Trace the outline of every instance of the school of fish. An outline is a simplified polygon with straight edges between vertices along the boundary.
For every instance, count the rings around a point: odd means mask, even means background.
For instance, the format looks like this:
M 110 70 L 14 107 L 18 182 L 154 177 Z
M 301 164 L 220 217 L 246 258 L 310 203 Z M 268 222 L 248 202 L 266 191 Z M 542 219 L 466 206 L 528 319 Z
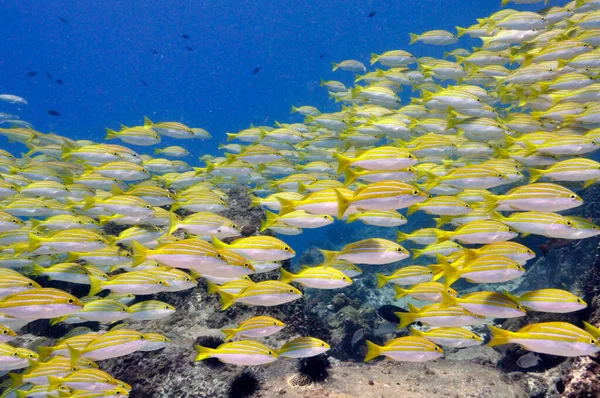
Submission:
M 347 289 L 356 277 L 377 279 L 378 288 L 392 283 L 398 298 L 408 297 L 425 303 L 420 307 L 408 303 L 408 312 L 397 312 L 399 329 L 418 321 L 429 327 L 423 330 L 410 327 L 410 334 L 379 345 L 367 340 L 366 362 L 382 355 L 398 361 L 420 362 L 444 357 L 442 346 L 461 348 L 484 343 L 484 338 L 467 328 L 493 318 L 523 317 L 528 311 L 563 313 L 581 310 L 588 305 L 573 293 L 551 287 L 518 295 L 499 289 L 461 294 L 451 286 L 461 278 L 476 284 L 500 284 L 521 277 L 535 252 L 512 239 L 532 234 L 549 238 L 577 240 L 600 235 L 600 228 L 588 219 L 559 214 L 584 202 L 573 189 L 583 190 L 600 180 L 600 164 L 591 158 L 600 147 L 600 0 L 579 0 L 533 12 L 505 8 L 456 34 L 440 30 L 411 35 L 411 44 L 451 45 L 464 35 L 483 40 L 481 48 L 451 50 L 443 58 L 417 57 L 402 49 L 371 56 L 372 72 L 360 61 L 348 60 L 334 64 L 334 70 L 359 73 L 354 88 L 337 81 L 321 81 L 332 99 L 343 104 L 340 112 L 323 113 L 311 105 L 293 107 L 291 111 L 304 117 L 304 122 L 253 127 L 227 135 L 223 157 L 201 155 L 206 167 L 192 167 L 181 159 L 194 154 L 182 146 L 156 147 L 163 139 L 210 139 L 210 133 L 175 122 L 154 122 L 146 117 L 142 125 L 107 130 L 106 142 L 78 141 L 56 134 L 37 131 L 14 115 L 2 114 L 1 135 L 30 149 L 19 157 L 0 149 L 0 371 L 10 372 L 1 397 L 124 397 L 132 387 L 99 369 L 96 361 L 169 347 L 169 336 L 140 332 L 121 324 L 101 333 L 77 326 L 53 346 L 17 347 L 10 344 L 24 325 L 40 319 L 75 325 L 90 321 L 108 324 L 120 321 L 162 319 L 177 311 L 172 305 L 143 296 L 196 288 L 198 277 L 208 280 L 208 293 L 220 294 L 223 310 L 235 305 L 276 306 L 303 298 L 295 283 L 307 289 Z M 285 322 L 268 316 L 255 316 L 224 330 L 225 343 L 216 348 L 196 346 L 198 361 L 214 357 L 225 363 L 245 366 L 267 364 L 285 358 L 306 358 L 329 351 L 329 343 L 309 336 L 292 339 L 279 348 L 268 347 L 259 340 L 284 330 Z M 491 346 L 515 343 L 532 352 L 562 356 L 590 355 L 600 351 L 600 328 L 584 323 L 583 328 L 562 321 L 531 324 L 514 333 L 491 325 Z M 372 236 L 335 250 L 322 246 L 323 264 L 293 273 L 280 265 L 297 254 L 284 237 L 341 221 L 401 229 L 396 242 Z M 238 225 L 218 214 L 228 208 L 227 189 L 243 184 L 252 187 L 252 206 L 263 206 L 266 216 L 260 228 L 276 234 L 242 237 Z M 66 291 L 40 285 L 38 276 L 89 287 L 89 295 L 78 298 Z M 436 228 L 411 228 L 410 216 L 418 211 L 434 216 Z M 251 275 L 279 270 L 280 279 L 254 282 Z M 390 276 L 377 272 L 377 265 L 402 262 Z M 23 98 L 3 93 L 0 99 L 12 104 L 28 104 Z M 430 266 L 410 265 L 410 256 L 431 258 Z M 399 94 L 405 87 L 413 90 L 410 104 L 402 105 Z M 134 151 L 134 146 L 155 146 L 154 157 Z M 398 244 L 405 240 L 424 247 L 410 251 Z M 119 235 L 107 234 L 107 224 L 122 226 Z M 537 0 L 511 0 L 515 6 L 541 2 Z M 173 235 L 183 229 L 185 240 Z

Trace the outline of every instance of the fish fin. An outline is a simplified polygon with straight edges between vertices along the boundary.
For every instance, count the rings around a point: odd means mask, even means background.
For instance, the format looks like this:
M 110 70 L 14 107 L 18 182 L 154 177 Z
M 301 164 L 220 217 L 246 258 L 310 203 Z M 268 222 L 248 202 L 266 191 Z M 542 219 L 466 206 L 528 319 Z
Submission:
M 600 338 L 600 328 L 596 327 L 593 325 L 585 321 L 583 321 L 585 331 L 586 331 L 596 338 Z
M 295 210 L 295 201 L 289 199 L 278 197 L 277 196 L 277 201 L 279 202 L 281 206 L 281 210 L 280 210 L 278 215 L 281 216 L 291 212 Z
M 532 168 L 529 168 L 530 179 L 529 182 L 530 184 L 535 182 L 542 178 L 545 171 L 545 170 L 536 169 Z
M 154 123 L 146 116 L 144 116 L 144 126 L 146 127 L 150 127 L 154 126 Z
M 415 314 L 411 313 L 399 312 L 394 312 L 394 314 L 398 317 L 400 321 L 399 322 L 398 329 L 403 328 L 409 325 L 414 322 L 415 322 Z
M 214 352 L 216 350 L 211 348 L 200 346 L 201 345 L 196 345 L 196 349 L 198 352 L 197 357 L 196 355 L 195 361 L 199 361 L 211 358 L 211 356 Z
M 419 308 L 414 305 L 410 303 L 407 304 L 410 313 L 416 313 L 420 311 L 420 308 Z
M 118 187 L 118 186 L 113 184 L 111 187 L 111 193 L 114 195 L 125 195 L 125 192 Z
M 446 241 L 450 239 L 450 231 L 446 231 L 437 229 L 433 231 L 435 235 L 440 243 Z
M 332 67 L 333 67 L 332 71 L 336 71 L 339 67 L 340 65 L 337 63 L 332 63 Z
M 265 220 L 261 220 L 260 232 L 262 232 L 277 222 L 278 215 L 267 210 L 265 210 L 265 214 L 266 218 Z
M 374 53 L 371 53 L 370 62 L 371 66 L 372 65 L 378 61 L 379 57 L 380 56 Z
M 411 335 L 421 337 L 425 337 L 425 333 L 415 328 L 411 327 L 409 327 L 409 331 Z
M 350 167 L 351 163 L 354 160 L 351 158 L 349 158 L 342 155 L 336 153 L 335 156 L 338 161 L 338 174 L 340 174 Z
M 225 155 L 226 159 L 224 163 L 227 165 L 232 163 L 236 160 L 237 156 L 237 155 L 229 153 L 226 153 Z
M 90 290 L 88 296 L 93 296 L 100 292 L 104 290 L 103 283 L 101 280 L 92 275 L 88 275 L 90 282 Z M 136 243 L 138 242 L 133 242 Z
M 132 259 L 132 267 L 134 268 L 141 264 L 146 260 L 148 253 L 149 249 L 144 246 L 135 240 L 132 245 L 133 254 Z
M 95 201 L 94 197 L 88 195 L 84 195 L 84 204 L 82 208 L 83 211 L 88 210 L 94 207 L 95 203 Z
M 593 184 L 599 181 L 599 179 L 590 179 L 592 180 L 587 180 L 583 185 L 584 188 L 587 188 Z
M 458 304 L 458 299 L 445 291 L 443 291 L 442 293 L 441 291 L 442 301 L 439 306 L 441 308 L 445 308 L 454 306 Z
M 43 274 L 46 270 L 46 268 L 42 267 L 37 264 L 34 263 L 33 266 L 33 270 L 31 273 L 32 276 L 37 276 Z
M 216 250 L 217 249 L 226 249 L 230 246 L 219 239 L 213 236 L 212 239 L 212 243 Z
M 36 250 L 37 249 L 41 246 L 43 242 L 43 238 L 40 237 L 35 234 L 31 233 L 28 234 L 29 240 L 29 246 L 27 250 L 31 252 Z
M 287 283 L 291 283 L 296 275 L 293 274 L 288 271 L 286 271 L 282 266 L 280 269 L 280 282 Z
M 219 293 L 220 289 L 220 286 L 216 284 L 209 281 L 207 281 L 208 287 L 207 293 L 210 294 Z
M 386 285 L 388 281 L 386 276 L 382 274 L 376 273 L 377 283 L 377 287 L 380 288 L 384 287 Z
M 36 347 L 39 354 L 39 358 L 40 362 L 44 361 L 51 356 L 51 355 L 53 351 L 52 347 L 42 346 Z
M 235 336 L 237 333 L 237 329 L 224 329 L 220 330 L 225 334 L 225 341 L 228 341 L 235 337 Z
M 397 237 L 396 242 L 401 242 L 407 239 L 408 238 L 408 234 L 404 233 L 400 231 L 397 231 Z
M 516 295 L 512 294 L 506 290 L 503 289 L 502 292 L 505 296 L 517 303 L 519 303 L 520 297 Z
M 206 166 L 204 172 L 207 174 L 211 172 L 215 169 L 215 165 L 209 160 L 205 160 L 205 164 Z
M 324 262 L 323 264 L 324 266 L 328 266 L 335 260 L 339 253 L 338 251 L 333 251 L 321 249 L 319 249 L 320 253 L 322 254 L 324 258 Z
M 62 383 L 63 382 L 63 378 L 52 376 L 47 376 L 48 378 L 49 384 L 48 391 L 53 391 L 58 389 Z
M 61 147 L 62 152 L 61 157 L 61 159 L 65 160 L 69 160 L 70 159 L 72 155 L 73 149 L 67 146 L 63 145 Z
M 76 366 L 77 362 L 78 362 L 83 352 L 82 350 L 78 350 L 74 348 L 69 344 L 67 343 L 66 345 L 68 349 L 70 358 L 71 366 Z
M 489 341 L 488 346 L 492 347 L 500 345 L 508 344 L 515 333 L 506 330 L 490 325 L 487 326 L 492 334 L 492 339 Z
M 397 300 L 404 297 L 408 294 L 408 290 L 401 287 L 397 285 L 394 285 L 394 289 L 396 293 L 394 299 Z M 379 275 L 378 273 L 377 275 Z
M 353 170 L 348 168 L 344 173 L 344 186 L 348 186 L 355 182 L 358 176 L 358 174 L 357 172 Z
M 53 317 L 50 321 L 50 325 L 53 326 L 59 323 L 60 323 L 68 318 L 68 315 L 65 315 L 65 316 L 54 318 Z
M 7 374 L 9 375 L 11 382 L 11 387 L 15 387 L 19 386 L 23 384 L 23 375 L 21 374 L 11 372 Z
M 350 204 L 350 200 L 345 198 L 338 189 L 334 189 L 335 194 L 336 194 L 338 206 L 338 219 L 341 219 L 348 208 Z
M 419 38 L 419 35 L 413 33 L 409 33 L 410 39 L 409 45 L 411 45 L 415 43 Z
M 458 269 L 449 263 L 444 257 L 438 256 L 438 260 L 443 264 L 444 284 L 445 288 L 448 288 L 460 278 L 460 274 Z
M 409 216 L 413 214 L 417 211 L 418 211 L 420 206 L 417 204 L 416 204 L 408 207 L 407 212 L 407 216 Z
M 106 128 L 106 133 L 105 140 L 117 139 L 118 133 L 112 129 Z
M 171 235 L 179 228 L 176 214 L 172 211 L 170 211 L 169 214 L 169 222 L 170 220 L 169 226 L 170 224 L 169 228 L 168 235 Z
M 253 196 L 251 196 L 251 201 L 250 208 L 259 207 L 263 206 L 262 205 L 259 197 Z
M 367 348 L 367 353 L 364 359 L 364 363 L 370 361 L 374 359 L 382 354 L 382 347 L 368 340 L 366 340 Z
M 413 259 L 416 259 L 423 255 L 424 250 L 420 249 L 412 249 L 413 257 Z
M 221 298 L 222 302 L 221 311 L 225 310 L 234 304 L 235 295 L 222 291 L 218 292 Z

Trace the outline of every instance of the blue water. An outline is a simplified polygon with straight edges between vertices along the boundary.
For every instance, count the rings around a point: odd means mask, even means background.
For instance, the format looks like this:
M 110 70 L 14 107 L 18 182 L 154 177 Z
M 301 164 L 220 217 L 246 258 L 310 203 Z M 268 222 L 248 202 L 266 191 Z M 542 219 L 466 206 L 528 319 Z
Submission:
M 221 1 L 74 1 L 4 0 L 0 5 L 0 93 L 18 94 L 30 102 L 17 113 L 43 132 L 54 132 L 78 139 L 103 140 L 105 127 L 118 128 L 121 123 L 130 126 L 142 123 L 145 114 L 155 121 L 179 121 L 191 126 L 204 128 L 214 135 L 211 141 L 182 141 L 194 156 L 185 160 L 197 166 L 197 156 L 216 152 L 218 143 L 225 141 L 225 132 L 235 132 L 253 123 L 271 125 L 276 121 L 302 121 L 298 115 L 290 116 L 291 105 L 313 105 L 324 111 L 334 111 L 338 108 L 319 85 L 320 78 L 340 80 L 349 86 L 355 77 L 349 72 L 331 72 L 331 62 L 354 58 L 368 64 L 370 53 L 406 48 L 417 56 L 442 56 L 444 52 L 460 46 L 468 48 L 481 42 L 465 37 L 455 46 L 440 47 L 420 45 L 408 46 L 409 32 L 421 33 L 433 29 L 445 29 L 455 32 L 454 26 L 468 26 L 500 9 L 500 0 L 469 0 L 320 1 L 310 0 L 252 1 L 233 0 Z M 297 239 L 299 253 L 311 242 L 321 238 L 329 229 L 307 232 Z M 46 76 L 45 71 L 66 83 L 62 86 Z M 58 110 L 62 115 L 56 118 L 45 113 L 49 109 Z M 514 6 L 520 10 L 541 8 L 542 3 L 532 6 Z M 2 105 L 0 112 L 16 111 L 13 105 Z M 39 73 L 34 77 L 25 76 L 30 70 Z M 162 146 L 176 143 L 166 138 Z M 141 152 L 150 153 L 148 148 L 135 148 Z M 371 18 L 366 17 L 372 10 L 377 14 Z M 261 70 L 256 74 L 251 73 L 259 65 Z M 0 145 L 6 145 L 5 139 L 0 136 Z M 184 40 L 182 33 L 191 37 Z

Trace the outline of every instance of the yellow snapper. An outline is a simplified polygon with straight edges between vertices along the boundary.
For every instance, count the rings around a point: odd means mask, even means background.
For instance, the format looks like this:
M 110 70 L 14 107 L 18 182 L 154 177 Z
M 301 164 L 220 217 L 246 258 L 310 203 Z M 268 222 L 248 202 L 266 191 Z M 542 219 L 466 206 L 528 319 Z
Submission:
M 241 323 L 234 329 L 222 329 L 222 332 L 226 334 L 225 341 L 227 341 L 237 336 L 252 338 L 266 337 L 274 334 L 286 327 L 284 323 L 274 318 L 267 316 L 257 316 L 246 320 Z
M 277 352 L 280 357 L 297 358 L 304 358 L 316 356 L 328 351 L 330 348 L 329 344 L 319 339 L 312 337 L 300 337 L 285 343 Z
M 346 287 L 352 284 L 352 280 L 342 272 L 332 267 L 323 268 L 321 267 L 316 267 L 312 268 L 304 268 L 297 274 L 293 274 L 280 267 L 281 276 L 280 281 L 284 283 L 296 282 L 310 288 L 323 289 L 336 289 Z
M 575 295 L 567 291 L 559 289 L 538 289 L 540 290 L 531 291 L 518 295 L 512 294 L 504 290 L 504 295 L 528 309 L 535 311 L 554 313 L 567 313 L 577 311 L 587 307 L 587 303 Z
M 426 331 L 422 331 L 411 327 L 410 329 L 411 335 L 425 338 L 436 344 L 457 348 L 461 348 L 479 345 L 483 343 L 483 338 L 476 334 L 464 328 L 437 328 Z
M 276 350 L 271 349 L 259 342 L 252 340 L 239 340 L 241 341 L 229 342 L 222 344 L 215 349 L 210 348 L 197 345 L 196 347 L 198 354 L 195 360 L 199 361 L 211 358 L 218 358 L 221 362 L 235 365 L 252 366 L 267 364 L 275 361 L 278 357 Z
M 379 356 L 383 355 L 389 358 L 397 361 L 416 362 L 423 362 L 436 359 L 443 356 L 443 350 L 435 344 L 426 338 L 414 336 L 406 336 L 391 340 L 382 347 L 368 340 L 367 341 L 367 353 L 364 360 L 366 362 L 374 359 Z

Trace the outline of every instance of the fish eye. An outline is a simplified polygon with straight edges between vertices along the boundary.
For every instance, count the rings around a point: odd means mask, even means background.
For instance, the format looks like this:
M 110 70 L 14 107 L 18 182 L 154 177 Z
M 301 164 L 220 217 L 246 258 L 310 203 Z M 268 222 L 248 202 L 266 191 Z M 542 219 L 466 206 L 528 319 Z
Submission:
M 13 354 L 14 357 L 17 357 L 18 355 L 17 351 L 16 353 L 15 351 Z
M 541 17 L 540 20 L 542 21 L 546 21 L 546 18 L 545 17 Z
M 289 292 L 292 293 L 295 291 L 293 289 L 289 289 Z
M 465 208 L 469 208 L 471 206 L 469 204 L 465 204 Z
M 288 251 L 291 249 L 287 246 L 285 246 L 284 249 L 284 251 Z
M 163 308 L 168 309 L 169 309 L 169 306 L 167 305 Z
M 115 394 L 116 395 L 120 395 L 120 391 L 116 391 Z
M 2 334 L 6 334 L 9 332 L 7 330 L 3 330 L 2 333 Z
M 222 256 L 220 253 L 217 253 L 216 258 L 220 259 Z
M 268 351 L 268 355 L 272 355 L 272 352 L 270 351 Z
M 163 339 L 164 342 L 168 342 L 168 339 L 166 338 Z
M 72 299 L 68 299 L 68 303 L 71 304 L 75 303 L 74 302 L 74 300 Z
M 439 351 L 439 348 L 437 347 L 434 348 L 435 351 Z
M 144 340 L 145 339 L 143 335 L 141 335 L 140 338 L 140 340 Z
M 579 303 L 583 302 L 582 301 L 582 300 L 578 298 L 577 301 Z
M 571 195 L 570 196 L 571 199 L 576 199 L 576 195 L 573 194 Z
M 591 344 L 596 344 L 596 340 L 592 339 L 590 341 Z
M 402 248 L 400 247 L 399 246 L 396 250 L 396 251 L 401 252 L 402 252 Z
M 273 322 L 273 325 L 276 326 L 277 326 L 277 322 Z
M 193 130 L 189 129 L 191 130 L 188 130 L 189 135 L 190 134 L 194 134 Z
M 507 231 L 509 232 L 513 232 L 513 229 L 510 227 L 508 227 Z
M 481 99 L 477 98 L 477 102 L 481 102 Z
M 13 219 L 12 222 L 13 224 L 17 224 L 17 220 L 15 219 Z
M 477 338 L 474 336 L 470 337 L 474 340 Z
M 521 308 L 521 306 L 518 305 L 514 307 L 517 309 L 518 310 L 522 309 Z
M 566 225 L 569 226 L 573 225 L 572 224 L 572 222 L 570 221 L 566 221 Z
M 72 371 L 76 371 L 79 369 L 77 367 L 73 367 L 72 370 Z
M 498 173 L 498 177 L 501 178 L 503 177 L 503 174 L 502 173 Z
M 184 280 L 184 281 L 189 282 L 190 280 L 189 276 L 188 278 L 187 276 Z
M 323 343 L 320 344 L 322 345 L 320 346 L 325 347 L 325 344 Z
M 79 222 L 78 220 L 78 224 L 79 224 L 83 225 L 84 223 L 84 222 L 80 220 Z
M 33 287 L 33 283 L 31 282 L 30 282 L 26 285 L 29 287 Z
M 151 209 L 151 206 L 150 205 L 146 205 L 145 208 L 147 209 Z
M 432 275 L 433 273 L 433 271 L 429 271 L 429 274 Z
M 409 154 L 408 157 L 410 159 L 414 158 L 412 154 Z
M 160 285 L 163 285 L 163 281 L 158 281 L 159 286 Z
M 416 190 L 414 190 L 413 193 L 413 195 L 418 195 L 419 192 Z
M 102 238 L 98 238 L 97 240 L 98 242 L 102 242 L 104 240 Z
M 247 263 L 245 263 L 244 266 L 245 268 L 249 268 L 249 264 Z
M 113 182 L 117 182 L 118 184 L 119 180 L 115 178 L 114 180 L 113 178 Z

